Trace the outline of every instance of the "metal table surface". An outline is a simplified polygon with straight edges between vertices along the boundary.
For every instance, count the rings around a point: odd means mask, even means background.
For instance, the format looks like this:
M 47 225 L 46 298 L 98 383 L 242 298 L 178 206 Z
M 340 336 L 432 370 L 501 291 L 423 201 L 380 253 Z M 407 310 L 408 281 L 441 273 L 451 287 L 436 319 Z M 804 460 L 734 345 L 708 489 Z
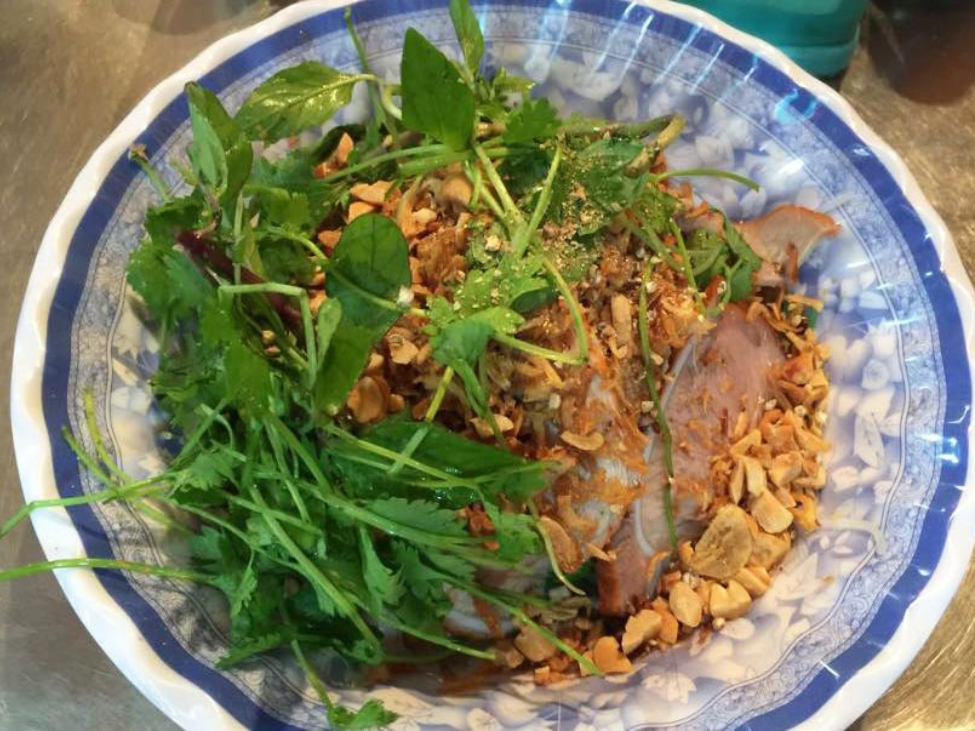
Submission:
M 94 149 L 152 87 L 216 39 L 268 16 L 287 2 L 277 0 L 3 0 L 0 9 L 0 260 L 7 277 L 0 292 L 0 349 L 4 354 L 0 412 L 9 412 L 9 367 L 20 302 L 43 231 L 68 187 Z M 839 88 L 856 109 L 903 157 L 950 228 L 969 273 L 975 275 L 975 109 L 975 4 L 942 0 L 879 0 L 868 12 L 861 47 Z M 37 731 L 140 729 L 158 731 L 175 727 L 131 686 L 89 637 L 65 601 L 53 576 L 40 576 L 0 585 L 0 730 Z M 970 701 L 975 665 L 975 569 L 971 572 L 926 646 L 904 675 L 854 727 L 860 731 L 907 729 L 975 729 L 975 705 Z M 6 417 L 0 424 L 0 516 L 10 515 L 22 501 Z M 31 529 L 23 528 L 0 544 L 0 567 L 9 567 L 43 558 Z

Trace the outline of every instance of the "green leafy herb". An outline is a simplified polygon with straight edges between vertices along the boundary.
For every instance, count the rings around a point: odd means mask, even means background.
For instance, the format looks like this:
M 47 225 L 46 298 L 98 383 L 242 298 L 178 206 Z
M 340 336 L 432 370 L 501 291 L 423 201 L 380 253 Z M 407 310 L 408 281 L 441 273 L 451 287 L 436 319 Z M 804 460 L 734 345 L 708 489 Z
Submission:
M 401 289 L 409 286 L 411 281 L 406 240 L 394 222 L 385 217 L 369 214 L 358 218 L 346 227 L 335 249 L 327 280 L 327 293 L 342 304 L 342 317 L 331 338 L 331 346 L 325 355 L 315 388 L 318 407 L 328 414 L 335 414 L 344 404 L 346 396 L 357 380 L 374 345 L 401 315 L 403 310 L 396 301 Z
M 462 78 L 458 69 L 448 58 L 417 31 L 409 27 L 406 32 L 401 68 L 401 94 L 403 102 L 402 121 L 406 127 L 427 134 L 453 148 L 459 150 L 467 147 L 472 139 L 475 117 L 475 105 L 473 92 Z
M 244 103 L 236 117 L 238 125 L 250 139 L 276 140 L 325 123 L 342 107 L 350 102 L 354 85 L 366 76 L 346 74 L 314 61 L 308 61 L 293 67 L 282 70 L 256 88 Z
M 472 80 L 477 73 L 484 53 L 484 39 L 478 22 L 468 1 L 464 0 L 451 0 L 449 7 L 450 16 L 463 53 L 470 79 Z

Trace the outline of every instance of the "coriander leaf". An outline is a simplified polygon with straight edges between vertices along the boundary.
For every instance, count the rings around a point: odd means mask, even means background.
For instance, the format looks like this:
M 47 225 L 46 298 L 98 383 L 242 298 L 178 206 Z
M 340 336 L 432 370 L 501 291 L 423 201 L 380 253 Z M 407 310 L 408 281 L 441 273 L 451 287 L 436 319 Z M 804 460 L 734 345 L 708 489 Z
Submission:
M 431 338 L 434 358 L 439 362 L 446 365 L 450 365 L 458 361 L 462 361 L 470 363 L 476 361 L 486 347 L 494 330 L 491 324 L 482 320 L 471 319 L 459 320 L 450 324 Z
M 224 670 L 234 667 L 243 661 L 258 654 L 264 653 L 288 643 L 294 638 L 295 632 L 294 628 L 287 627 L 270 633 L 238 642 L 233 642 L 227 653 L 216 663 L 217 669 Z
M 493 333 L 512 334 L 524 323 L 524 318 L 513 310 L 503 307 L 492 307 L 472 314 L 464 319 L 452 322 L 431 338 L 433 354 L 437 361 L 446 365 L 454 364 L 458 361 L 475 362 L 484 351 Z
M 359 543 L 361 555 L 363 579 L 369 591 L 369 598 L 373 613 L 378 615 L 381 611 L 383 605 L 396 605 L 402 597 L 404 590 L 401 577 L 384 565 L 376 551 L 372 538 L 365 527 L 359 526 Z
M 217 449 L 204 449 L 196 454 L 186 467 L 174 473 L 174 485 L 178 488 L 190 488 L 205 491 L 215 488 L 220 488 L 234 480 L 236 469 L 236 460 L 228 451 Z
M 468 0 L 450 0 L 449 13 L 466 62 L 467 68 L 472 78 L 477 74 L 484 51 L 484 39 L 477 19 L 473 12 Z
M 314 61 L 308 61 L 293 67 L 282 70 L 256 88 L 244 103 L 235 119 L 250 139 L 261 139 L 271 142 L 323 124 L 341 108 L 351 101 L 353 87 L 362 77 L 341 72 Z
M 346 227 L 335 249 L 326 282 L 327 294 L 341 303 L 342 319 L 332 337 L 332 343 L 325 355 L 315 387 L 317 405 L 328 414 L 335 414 L 341 409 L 349 392 L 359 377 L 373 347 L 402 313 L 395 303 L 401 289 L 409 286 L 412 280 L 408 262 L 408 246 L 400 230 L 392 220 L 379 215 L 369 214 L 356 219 Z
M 558 220 L 575 222 L 579 234 L 590 234 L 600 230 L 616 215 L 633 204 L 647 187 L 648 173 L 644 172 L 634 177 L 629 176 L 626 171 L 627 166 L 644 149 L 641 143 L 625 139 L 603 138 L 578 151 L 566 155 L 555 179 L 550 210 Z
M 404 600 L 397 611 L 397 615 L 412 625 L 428 626 L 435 631 L 440 631 L 439 623 L 433 620 L 446 615 L 452 606 L 443 589 L 443 579 L 439 572 L 423 561 L 419 549 L 412 544 L 400 539 L 392 539 L 390 543 L 391 551 L 400 573 L 407 592 L 425 605 L 420 613 L 411 614 L 416 605 Z
M 436 553 L 432 551 L 425 551 L 424 554 L 429 562 L 438 569 L 450 575 L 466 581 L 474 581 L 477 567 L 473 564 L 454 554 L 442 553 Z
M 342 706 L 333 704 L 328 707 L 327 714 L 330 728 L 340 731 L 358 731 L 386 726 L 398 718 L 397 714 L 387 710 L 379 700 L 371 699 L 354 712 Z
M 509 115 L 506 129 L 503 136 L 507 143 L 526 143 L 538 139 L 543 139 L 551 137 L 559 130 L 560 124 L 557 113 L 546 98 L 542 97 L 534 100 L 528 100 L 515 108 Z
M 247 188 L 255 194 L 262 211 L 262 223 L 269 223 L 278 225 L 286 229 L 297 232 L 311 227 L 312 223 L 310 213 L 308 196 L 303 193 L 290 191 L 283 188 L 259 185 Z
M 488 502 L 483 505 L 494 526 L 494 535 L 499 545 L 497 553 L 499 558 L 509 560 L 518 560 L 527 555 L 539 553 L 542 549 L 542 544 L 534 526 L 535 520 L 531 515 L 502 511 L 497 505 Z
M 471 140 L 475 119 L 475 103 L 473 93 L 463 80 L 456 66 L 440 51 L 412 27 L 406 33 L 401 66 L 402 121 L 407 128 L 425 133 L 458 150 L 466 148 Z
M 142 298 L 152 314 L 162 322 L 174 322 L 185 318 L 197 311 L 215 294 L 213 288 L 196 267 L 180 252 L 174 249 L 171 238 L 158 238 L 150 236 L 144 239 L 132 254 L 126 269 L 127 282 Z
M 231 617 L 237 616 L 247 605 L 250 601 L 256 590 L 258 585 L 256 572 L 253 567 L 253 559 L 247 566 L 238 579 L 235 589 L 229 597 L 230 601 L 230 613 Z
M 177 234 L 183 230 L 193 230 L 203 226 L 204 202 L 198 191 L 188 196 L 173 199 L 147 210 L 144 227 L 149 236 L 161 242 L 175 243 Z
M 465 536 L 466 532 L 455 511 L 441 508 L 437 503 L 421 500 L 409 500 L 394 497 L 374 500 L 367 505 L 371 512 L 400 524 L 437 535 L 460 537 Z
M 224 356 L 224 364 L 228 391 L 227 396 L 233 399 L 244 414 L 257 418 L 268 411 L 272 392 L 270 368 L 265 358 L 256 354 L 242 342 L 236 340 L 228 346 Z
M 184 87 L 189 106 L 191 123 L 194 138 L 189 153 L 198 177 L 213 188 L 223 207 L 232 208 L 240 191 L 250 174 L 253 161 L 253 153 L 251 145 L 232 118 L 228 115 L 217 96 L 197 83 L 191 82 Z

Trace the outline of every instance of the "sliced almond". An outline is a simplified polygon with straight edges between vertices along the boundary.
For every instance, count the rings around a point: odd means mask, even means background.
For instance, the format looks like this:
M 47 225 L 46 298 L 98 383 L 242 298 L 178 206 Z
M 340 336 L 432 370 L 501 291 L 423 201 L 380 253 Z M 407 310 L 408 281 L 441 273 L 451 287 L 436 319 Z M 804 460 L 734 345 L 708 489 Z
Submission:
M 796 523 L 806 532 L 811 532 L 819 527 L 817 503 L 815 499 L 808 495 L 799 495 L 798 500 L 794 500 L 795 506 L 789 509 Z
M 318 232 L 317 238 L 326 250 L 331 251 L 337 244 L 341 236 L 341 231 L 329 230 L 323 230 Z
M 388 346 L 391 360 L 395 363 L 403 365 L 412 363 L 416 358 L 419 352 L 419 348 L 412 342 L 401 335 L 395 334 L 388 337 Z
M 589 452 L 596 451 L 603 447 L 605 441 L 603 435 L 599 432 L 591 432 L 585 435 L 581 435 L 567 430 L 560 433 L 561 439 L 568 444 L 580 450 Z
M 612 297 L 611 306 L 612 323 L 617 335 L 619 346 L 627 346 L 632 344 L 632 321 L 633 317 L 631 301 L 624 294 L 617 294 Z
M 473 186 L 465 173 L 457 172 L 448 175 L 444 180 L 440 188 L 438 197 L 441 203 L 459 209 L 465 208 L 469 205 L 473 192 Z

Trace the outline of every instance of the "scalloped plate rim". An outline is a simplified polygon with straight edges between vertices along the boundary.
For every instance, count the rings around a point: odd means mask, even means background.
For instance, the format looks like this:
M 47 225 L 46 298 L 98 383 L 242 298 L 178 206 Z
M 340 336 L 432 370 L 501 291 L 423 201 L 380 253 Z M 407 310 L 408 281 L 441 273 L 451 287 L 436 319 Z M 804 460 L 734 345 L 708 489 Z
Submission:
M 42 375 L 47 336 L 47 318 L 66 253 L 79 221 L 112 166 L 156 115 L 182 93 L 184 82 L 197 79 L 256 42 L 312 16 L 352 4 L 338 0 L 306 0 L 281 10 L 256 24 L 218 40 L 153 88 L 95 151 L 73 183 L 46 230 L 31 273 L 16 330 L 11 387 L 11 419 L 15 452 L 25 499 L 58 496 L 41 404 Z M 841 728 L 856 719 L 898 678 L 922 647 L 963 579 L 975 541 L 975 533 L 964 528 L 975 519 L 975 492 L 964 488 L 951 518 L 940 560 L 926 585 L 908 607 L 897 629 L 880 652 L 841 686 L 819 709 L 795 728 L 800 729 Z M 112 598 L 93 572 L 59 571 L 55 573 L 67 599 L 91 635 L 122 672 L 160 710 L 181 726 L 232 729 L 243 727 L 217 700 L 167 665 L 146 642 L 134 621 Z M 808 74 L 771 45 L 735 29 L 700 10 L 665 0 L 644 0 L 638 3 L 691 22 L 752 52 L 824 102 L 867 145 L 893 177 L 930 234 L 959 310 L 969 363 L 975 362 L 975 293 L 946 227 L 899 156 L 866 124 L 837 92 Z M 36 512 L 31 520 L 48 559 L 84 555 L 80 539 L 65 511 Z M 975 444 L 971 425 L 968 434 L 969 454 Z M 965 482 L 971 478 L 971 460 Z

